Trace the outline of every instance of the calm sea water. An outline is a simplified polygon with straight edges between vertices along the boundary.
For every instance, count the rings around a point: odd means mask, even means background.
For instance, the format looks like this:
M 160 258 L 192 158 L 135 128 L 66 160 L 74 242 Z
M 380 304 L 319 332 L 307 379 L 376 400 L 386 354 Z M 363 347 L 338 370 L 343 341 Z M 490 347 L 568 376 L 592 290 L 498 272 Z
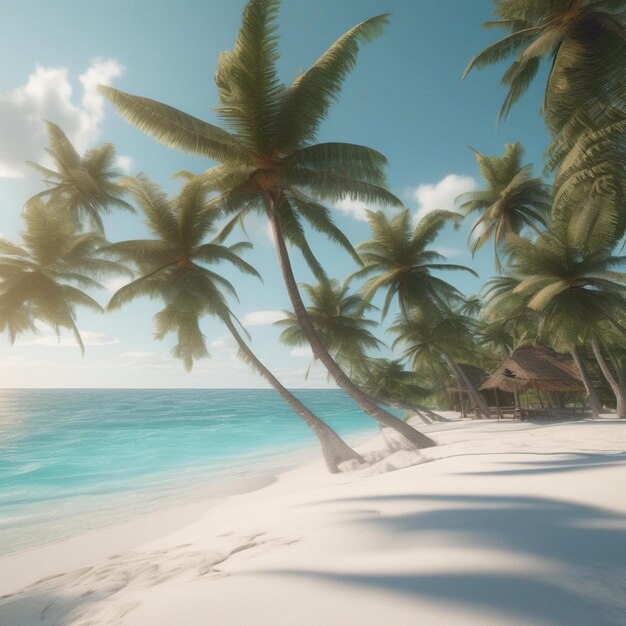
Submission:
M 187 501 L 201 490 L 210 497 L 226 493 L 245 481 L 316 455 L 317 439 L 272 390 L 0 390 L 0 554 L 7 554 L 84 532 L 88 529 L 127 519 L 135 514 Z M 374 428 L 376 423 L 359 411 L 354 402 L 339 390 L 302 390 L 294 393 L 310 408 L 352 443 Z

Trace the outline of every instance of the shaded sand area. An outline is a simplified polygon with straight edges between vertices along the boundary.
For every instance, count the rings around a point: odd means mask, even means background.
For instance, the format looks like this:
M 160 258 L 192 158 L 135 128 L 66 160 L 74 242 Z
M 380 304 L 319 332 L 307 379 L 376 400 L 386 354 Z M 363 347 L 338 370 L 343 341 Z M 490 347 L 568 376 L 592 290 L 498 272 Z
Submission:
M 391 437 L 378 437 L 360 448 L 372 465 L 336 477 L 325 473 L 319 461 L 283 473 L 269 486 L 214 503 L 200 504 L 164 524 L 157 539 L 158 520 L 154 515 L 55 545 L 0 559 L 0 624 L 10 626 L 56 625 L 195 626 L 279 626 L 482 625 L 616 625 L 626 623 L 626 421 L 603 419 L 595 421 L 529 423 L 481 421 L 459 421 L 423 427 L 441 445 L 420 454 L 400 449 Z

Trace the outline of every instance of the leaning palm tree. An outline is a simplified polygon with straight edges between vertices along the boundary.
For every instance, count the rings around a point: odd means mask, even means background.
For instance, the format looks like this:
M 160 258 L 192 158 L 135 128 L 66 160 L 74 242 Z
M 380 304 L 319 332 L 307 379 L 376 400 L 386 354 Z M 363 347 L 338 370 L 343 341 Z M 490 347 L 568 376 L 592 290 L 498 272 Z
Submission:
M 601 406 L 580 351 L 581 344 L 586 340 L 592 328 L 604 322 L 622 334 L 626 334 L 626 330 L 620 318 L 626 308 L 626 273 L 615 270 L 625 264 L 626 257 L 587 254 L 569 243 L 567 224 L 554 223 L 550 230 L 543 232 L 535 243 L 518 236 L 510 236 L 507 245 L 511 254 L 510 271 L 517 283 L 511 293 L 512 297 L 523 300 L 527 308 L 538 313 L 540 321 L 539 334 L 548 334 L 559 347 L 567 347 L 578 366 L 594 416 L 599 414 Z M 506 304 L 506 296 L 499 301 Z
M 39 332 L 37 321 L 50 326 L 59 336 L 62 329 L 70 329 L 83 354 L 84 345 L 76 323 L 76 307 L 84 307 L 102 313 L 102 307 L 82 289 L 102 288 L 97 279 L 100 275 L 128 273 L 125 267 L 119 263 L 102 257 L 101 249 L 105 242 L 98 232 L 79 232 L 76 224 L 66 216 L 64 205 L 57 205 L 58 199 L 45 202 L 37 198 L 29 202 L 24 214 L 26 226 L 23 236 L 23 245 L 18 245 L 0 239 L 0 332 L 6 330 L 12 344 L 20 333 Z
M 513 62 L 503 75 L 502 83 L 509 88 L 498 117 L 506 117 L 514 103 L 521 97 L 536 76 L 543 58 L 550 63 L 543 104 L 544 116 L 553 135 L 559 131 L 575 111 L 583 108 L 591 98 L 618 105 L 626 103 L 626 82 L 623 70 L 623 60 L 626 55 L 626 3 L 621 0 L 505 0 L 494 0 L 495 10 L 499 20 L 484 23 L 487 28 L 502 28 L 510 33 L 473 57 L 464 73 L 513 57 Z
M 311 303 L 306 310 L 318 335 L 326 348 L 340 365 L 350 374 L 364 362 L 368 350 L 377 350 L 384 344 L 371 332 L 378 324 L 363 315 L 374 308 L 371 304 L 364 302 L 360 294 L 349 292 L 349 279 L 340 285 L 334 278 L 315 285 L 306 284 L 302 286 Z M 285 312 L 285 318 L 274 323 L 284 328 L 279 339 L 288 346 L 299 346 L 307 344 L 307 339 L 294 313 Z
M 448 310 L 452 305 L 465 301 L 463 295 L 450 284 L 432 273 L 444 270 L 462 270 L 477 276 L 474 270 L 461 265 L 444 263 L 445 257 L 429 247 L 446 224 L 459 219 L 459 214 L 447 211 L 434 211 L 427 214 L 415 227 L 407 209 L 389 219 L 382 211 L 368 212 L 368 219 L 373 237 L 357 247 L 365 265 L 352 276 L 360 278 L 371 276 L 365 283 L 363 289 L 365 300 L 370 301 L 378 291 L 386 291 L 382 314 L 384 319 L 396 295 L 404 319 L 410 319 L 410 307 L 431 308 L 440 312 Z
M 118 182 L 120 173 L 113 167 L 116 159 L 115 148 L 111 143 L 103 144 L 89 150 L 81 157 L 59 126 L 48 121 L 47 125 L 49 141 L 48 153 L 54 162 L 56 170 L 51 169 L 35 163 L 29 162 L 37 171 L 45 176 L 45 181 L 49 188 L 33 196 L 27 204 L 44 198 L 54 200 L 58 206 L 63 205 L 65 211 L 79 224 L 85 219 L 99 232 L 104 233 L 102 214 L 108 213 L 112 206 L 134 212 L 133 207 L 122 199 L 125 190 Z
M 142 275 L 115 293 L 107 307 L 111 311 L 142 295 L 162 300 L 166 306 L 156 315 L 156 339 L 162 339 L 169 333 L 177 333 L 177 342 L 173 351 L 174 356 L 182 360 L 187 370 L 192 368 L 194 360 L 208 356 L 205 340 L 198 323 L 204 315 L 216 316 L 227 328 L 239 347 L 241 357 L 271 385 L 317 436 L 329 471 L 338 472 L 341 462 L 353 460 L 363 462 L 362 457 L 348 446 L 331 428 L 309 410 L 290 392 L 286 389 L 255 355 L 237 329 L 236 320 L 227 302 L 225 293 L 236 298 L 236 293 L 231 283 L 207 266 L 222 262 L 229 263 L 244 273 L 259 276 L 256 270 L 237 254 L 251 244 L 243 243 L 226 246 L 215 240 L 205 241 L 215 226 L 216 211 L 206 207 L 206 192 L 200 180 L 196 178 L 186 184 L 177 198 L 169 199 L 158 185 L 142 175 L 128 180 L 127 185 L 133 197 L 144 213 L 147 225 L 157 239 L 124 241 L 109 245 L 107 251 L 135 264 Z
M 326 279 L 324 271 L 307 242 L 304 223 L 323 233 L 343 247 L 359 262 L 358 257 L 343 232 L 333 223 L 328 210 L 322 203 L 348 197 L 370 203 L 401 204 L 385 187 L 384 168 L 387 160 L 379 152 L 364 146 L 342 143 L 315 143 L 318 128 L 340 91 L 344 79 L 355 64 L 360 44 L 377 36 L 389 18 L 383 14 L 364 21 L 343 35 L 308 69 L 287 86 L 279 81 L 276 64 L 278 58 L 277 23 L 279 0 L 251 0 L 244 10 L 241 28 L 233 50 L 221 53 L 215 78 L 220 102 L 218 113 L 228 126 L 226 130 L 153 100 L 132 95 L 101 85 L 101 90 L 128 121 L 166 145 L 220 162 L 201 176 L 207 189 L 220 193 L 212 203 L 224 212 L 233 214 L 232 225 L 240 222 L 251 211 L 262 211 L 269 222 L 275 239 L 281 270 L 294 311 L 316 357 L 321 361 L 337 384 L 356 400 L 364 410 L 382 424 L 397 429 L 418 447 L 431 446 L 435 443 L 371 402 L 353 383 L 324 347 L 307 315 L 293 272 L 287 242 L 300 251 L 318 279 Z
M 479 214 L 470 232 L 470 239 L 472 254 L 476 253 L 489 239 L 493 239 L 494 253 L 497 271 L 502 271 L 500 254 L 507 235 L 511 233 L 519 234 L 526 226 L 536 231 L 546 226 L 546 218 L 549 214 L 551 206 L 549 188 L 538 178 L 532 178 L 532 165 L 522 166 L 523 147 L 518 143 L 505 145 L 505 151 L 502 157 L 485 156 L 472 148 L 487 189 L 468 192 L 459 196 L 460 208 L 466 215 Z

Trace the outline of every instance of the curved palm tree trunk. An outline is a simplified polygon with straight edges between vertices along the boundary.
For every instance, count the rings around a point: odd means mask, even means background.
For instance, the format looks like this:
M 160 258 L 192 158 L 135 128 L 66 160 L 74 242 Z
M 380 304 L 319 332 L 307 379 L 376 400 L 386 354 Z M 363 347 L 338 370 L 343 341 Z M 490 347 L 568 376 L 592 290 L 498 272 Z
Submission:
M 392 428 L 401 434 L 418 449 L 436 446 L 435 442 L 403 421 L 381 408 L 356 386 L 337 364 L 325 348 L 318 336 L 309 317 L 300 295 L 291 265 L 288 253 L 271 197 L 266 194 L 264 199 L 267 215 L 271 225 L 278 253 L 280 266 L 284 281 L 297 319 L 303 332 L 310 344 L 315 357 L 320 360 L 336 383 L 358 403 L 364 411 L 382 425 Z
M 463 370 L 445 350 L 441 350 L 442 355 L 451 368 L 457 379 L 461 379 L 466 387 L 471 398 L 478 412 L 483 414 L 487 418 L 491 418 L 489 407 L 484 399 L 475 388 Z
M 592 339 L 591 345 L 598 364 L 604 376 L 611 388 L 616 398 L 616 413 L 619 418 L 626 418 L 626 411 L 625 392 L 624 388 L 620 386 L 619 382 L 614 375 L 602 353 L 601 348 L 595 336 Z
M 593 419 L 598 418 L 602 407 L 593 384 L 588 370 L 581 357 L 577 346 L 573 346 L 570 351 L 571 354 L 579 370 L 584 385 L 588 395 L 589 404 L 592 411 Z
M 339 437 L 335 431 L 303 405 L 289 390 L 285 388 L 254 354 L 238 332 L 230 318 L 225 317 L 223 321 L 240 348 L 251 364 L 270 384 L 289 405 L 295 412 L 311 429 L 319 440 L 328 470 L 332 473 L 337 473 L 341 462 L 356 460 L 360 463 L 366 463 L 363 458 Z

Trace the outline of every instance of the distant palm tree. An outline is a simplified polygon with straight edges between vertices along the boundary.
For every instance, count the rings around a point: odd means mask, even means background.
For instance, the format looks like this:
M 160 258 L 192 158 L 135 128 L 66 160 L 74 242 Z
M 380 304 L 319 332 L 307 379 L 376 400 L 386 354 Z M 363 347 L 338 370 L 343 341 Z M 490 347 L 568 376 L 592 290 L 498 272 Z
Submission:
M 36 198 L 29 202 L 24 214 L 26 228 L 23 234 L 23 245 L 17 245 L 5 240 L 0 240 L 0 332 L 6 330 L 12 344 L 18 335 L 27 332 L 39 332 L 36 322 L 42 322 L 49 326 L 59 335 L 63 328 L 71 330 L 83 354 L 84 345 L 76 323 L 75 309 L 79 306 L 102 312 L 101 306 L 82 289 L 102 288 L 96 279 L 100 275 L 128 273 L 125 266 L 103 257 L 100 251 L 105 242 L 98 232 L 79 232 L 76 223 L 69 220 L 57 198 L 46 203 Z
M 435 250 L 429 247 L 446 224 L 459 219 L 459 214 L 447 211 L 434 211 L 423 217 L 417 225 L 413 224 L 407 209 L 390 218 L 381 211 L 367 213 L 373 238 L 357 246 L 365 267 L 352 276 L 359 278 L 374 275 L 365 282 L 363 289 L 364 297 L 368 302 L 378 291 L 386 291 L 382 314 L 385 317 L 395 296 L 397 296 L 401 311 L 405 319 L 410 319 L 410 307 L 431 308 L 437 311 L 446 311 L 454 303 L 461 303 L 465 299 L 457 289 L 437 276 L 433 272 L 445 270 L 462 270 L 477 276 L 475 271 L 462 265 L 445 263 L 445 257 Z
M 401 359 L 388 359 L 367 357 L 355 373 L 357 384 L 378 401 L 400 409 L 406 410 L 416 414 L 426 423 L 444 420 L 441 416 L 422 405 L 422 401 L 432 394 L 431 390 L 426 389 L 419 384 L 419 376 L 413 371 L 405 369 Z
M 205 340 L 198 323 L 205 314 L 217 317 L 227 328 L 239 347 L 241 357 L 271 385 L 317 436 L 329 471 L 338 472 L 341 462 L 353 460 L 363 462 L 362 457 L 348 446 L 332 429 L 302 404 L 292 393 L 287 390 L 253 353 L 237 329 L 234 316 L 228 304 L 225 292 L 236 298 L 236 291 L 230 282 L 207 266 L 226 261 L 244 273 L 259 276 L 257 271 L 237 255 L 251 244 L 243 243 L 226 246 L 215 240 L 204 241 L 214 228 L 217 215 L 216 211 L 206 207 L 206 191 L 200 179 L 194 178 L 185 185 L 178 197 L 170 200 L 160 187 L 141 174 L 127 182 L 128 188 L 145 215 L 147 225 L 157 239 L 123 241 L 108 246 L 107 251 L 135 263 L 141 275 L 115 293 L 107 308 L 113 310 L 138 297 L 145 296 L 162 300 L 166 305 L 156 316 L 156 339 L 162 339 L 169 333 L 177 333 L 177 342 L 173 351 L 174 356 L 182 360 L 187 370 L 192 368 L 194 360 L 208 356 Z
M 400 316 L 397 321 L 389 330 L 397 336 L 392 347 L 403 346 L 403 355 L 411 360 L 415 367 L 419 362 L 437 361 L 442 358 L 456 379 L 459 389 L 466 388 L 476 409 L 486 417 L 491 417 L 487 403 L 474 386 L 459 363 L 460 358 L 470 362 L 476 359 L 476 347 L 471 337 L 476 333 L 476 323 L 474 319 L 449 310 L 447 314 L 435 315 L 428 311 L 414 311 L 409 319 Z
M 506 145 L 503 157 L 491 157 L 473 150 L 482 176 L 487 186 L 484 190 L 467 192 L 459 197 L 460 208 L 467 216 L 477 212 L 479 215 L 470 232 L 472 255 L 483 246 L 489 239 L 493 239 L 494 251 L 497 271 L 502 271 L 502 266 L 499 254 L 509 233 L 519 234 L 526 226 L 536 231 L 546 226 L 546 219 L 550 212 L 551 204 L 549 189 L 539 178 L 532 178 L 532 165 L 522 166 L 523 148 L 519 142 Z
M 595 417 L 599 414 L 601 406 L 587 369 L 580 353 L 580 347 L 587 339 L 591 330 L 600 323 L 608 323 L 621 334 L 626 334 L 626 329 L 620 319 L 626 309 L 626 273 L 614 270 L 624 264 L 626 256 L 587 255 L 569 243 L 566 224 L 553 224 L 552 229 L 542 233 L 535 242 L 516 236 L 510 236 L 507 245 L 511 255 L 510 268 L 511 274 L 518 281 L 511 293 L 512 298 L 523 299 L 527 308 L 538 313 L 540 321 L 539 334 L 549 334 L 558 347 L 568 348 L 578 367 L 590 400 L 590 405 Z M 506 305 L 506 297 L 501 302 Z
M 301 285 L 312 304 L 306 310 L 318 335 L 326 348 L 340 365 L 350 373 L 361 365 L 366 357 L 367 350 L 378 349 L 382 346 L 382 342 L 372 334 L 371 330 L 376 327 L 377 323 L 364 317 L 364 313 L 375 308 L 371 304 L 365 303 L 359 293 L 349 293 L 349 280 L 340 285 L 337 280 L 332 279 L 313 285 L 307 284 Z M 284 319 L 274 323 L 285 328 L 279 337 L 284 344 L 291 346 L 306 345 L 307 339 L 294 314 L 286 311 Z
M 385 157 L 371 148 L 347 143 L 315 143 L 318 128 L 339 93 L 345 77 L 354 66 L 361 43 L 376 38 L 388 20 L 385 14 L 365 20 L 340 37 L 308 70 L 296 77 L 289 87 L 278 80 L 276 62 L 279 56 L 276 21 L 280 0 L 251 0 L 244 10 L 241 28 L 233 50 L 221 53 L 215 78 L 221 105 L 217 111 L 231 129 L 227 131 L 161 103 L 102 86 L 101 90 L 128 121 L 166 145 L 220 162 L 201 176 L 206 187 L 221 194 L 212 202 L 224 212 L 234 214 L 231 226 L 239 222 L 251 211 L 262 211 L 268 220 L 274 236 L 282 274 L 295 314 L 317 358 L 321 361 L 337 384 L 359 403 L 363 410 L 382 424 L 398 430 L 417 447 L 433 446 L 434 442 L 370 401 L 353 383 L 324 347 L 307 314 L 293 273 L 287 242 L 298 248 L 318 279 L 325 280 L 325 272 L 307 242 L 303 223 L 307 223 L 343 247 L 359 262 L 358 257 L 344 233 L 335 226 L 323 201 L 335 201 L 348 196 L 368 203 L 401 204 L 385 187 Z
M 500 118 L 507 116 L 512 106 L 525 92 L 537 74 L 542 59 L 547 59 L 550 65 L 543 103 L 544 115 L 552 134 L 556 134 L 576 110 L 583 108 L 590 99 L 623 104 L 626 100 L 626 81 L 623 69 L 623 61 L 626 55 L 625 3 L 619 0 L 503 0 L 495 0 L 495 10 L 499 20 L 484 23 L 485 27 L 506 29 L 509 34 L 473 57 L 464 73 L 513 57 L 513 62 L 503 75 L 502 82 L 509 89 L 500 111 Z
M 112 144 L 104 144 L 87 151 L 82 158 L 58 125 L 48 121 L 47 126 L 50 145 L 47 151 L 55 163 L 56 171 L 35 163 L 29 162 L 31 166 L 46 177 L 45 181 L 50 188 L 33 196 L 28 202 L 31 203 L 44 198 L 54 200 L 57 206 L 63 206 L 65 211 L 79 223 L 85 218 L 93 227 L 103 234 L 104 230 L 102 219 L 102 213 L 108 213 L 113 206 L 134 212 L 133 207 L 122 199 L 125 190 L 116 180 L 120 174 L 113 166 L 116 158 L 115 149 Z

